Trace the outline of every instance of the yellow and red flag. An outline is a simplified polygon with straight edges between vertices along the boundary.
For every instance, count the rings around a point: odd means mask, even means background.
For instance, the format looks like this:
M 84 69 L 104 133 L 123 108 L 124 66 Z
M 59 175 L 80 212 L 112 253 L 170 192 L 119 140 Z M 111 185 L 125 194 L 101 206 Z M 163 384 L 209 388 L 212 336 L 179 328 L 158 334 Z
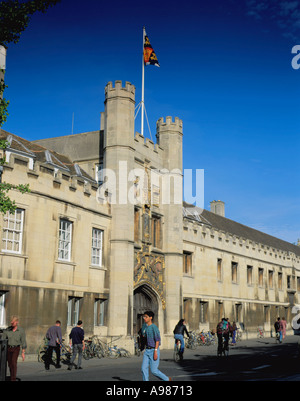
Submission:
M 154 65 L 160 67 L 157 57 L 146 33 L 146 31 L 144 31 L 144 61 L 145 65 Z

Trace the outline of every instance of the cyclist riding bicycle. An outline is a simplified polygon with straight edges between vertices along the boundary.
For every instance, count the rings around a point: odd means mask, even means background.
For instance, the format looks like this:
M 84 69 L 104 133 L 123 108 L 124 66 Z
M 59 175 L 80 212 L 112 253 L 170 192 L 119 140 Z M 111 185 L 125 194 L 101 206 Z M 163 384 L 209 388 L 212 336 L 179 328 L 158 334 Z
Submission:
M 189 334 L 188 332 L 185 324 L 186 324 L 184 319 L 181 319 L 177 324 L 173 332 L 174 333 L 175 343 L 176 345 L 176 341 L 179 340 L 181 345 L 180 348 L 180 352 L 181 356 L 183 356 L 184 350 L 184 333 L 186 333 L 189 338 Z
M 230 330 L 228 319 L 224 318 L 222 318 L 222 319 L 218 324 L 216 330 L 217 330 L 218 344 L 218 355 L 221 355 L 223 350 L 223 337 L 224 339 L 224 350 L 228 352 L 229 336 L 229 328 Z

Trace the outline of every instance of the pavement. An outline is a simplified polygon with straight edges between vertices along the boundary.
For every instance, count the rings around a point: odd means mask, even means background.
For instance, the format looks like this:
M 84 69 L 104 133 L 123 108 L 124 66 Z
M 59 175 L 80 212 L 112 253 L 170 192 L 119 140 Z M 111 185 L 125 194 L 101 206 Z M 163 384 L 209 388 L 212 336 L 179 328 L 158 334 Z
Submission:
M 229 380 L 250 381 L 300 381 L 300 364 L 297 352 L 298 336 L 287 336 L 283 344 L 276 345 L 274 338 L 253 339 L 239 341 L 235 347 L 230 347 L 230 354 L 228 358 L 217 358 L 217 345 L 201 346 L 194 350 L 186 349 L 183 362 L 175 363 L 173 357 L 173 350 L 161 350 L 160 364 L 159 369 L 172 378 L 173 383 L 181 383 L 205 381 L 225 381 Z M 101 358 L 93 358 L 89 360 L 82 360 L 82 370 L 73 369 L 69 371 L 64 363 L 60 369 L 51 366 L 49 371 L 45 371 L 44 364 L 37 361 L 37 356 L 28 354 L 24 362 L 19 358 L 17 376 L 18 380 L 23 382 L 54 381 L 71 381 L 76 382 L 87 381 L 104 382 L 108 383 L 114 382 L 119 385 L 130 382 L 141 382 L 142 378 L 141 373 L 142 356 L 133 356 L 129 358 L 122 357 L 117 359 Z M 157 384 L 158 379 L 150 375 L 152 381 Z

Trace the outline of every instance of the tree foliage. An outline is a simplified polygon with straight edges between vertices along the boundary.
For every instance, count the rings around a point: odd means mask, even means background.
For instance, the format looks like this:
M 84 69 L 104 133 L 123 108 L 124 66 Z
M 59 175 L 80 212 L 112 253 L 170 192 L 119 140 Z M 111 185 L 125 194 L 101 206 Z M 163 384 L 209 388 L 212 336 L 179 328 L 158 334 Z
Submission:
M 4 97 L 3 99 L 3 94 L 4 90 L 7 86 L 5 84 L 3 79 L 1 77 L 0 84 L 0 128 L 6 120 L 8 115 L 8 110 L 9 101 L 7 101 Z M 1 69 L 0 72 L 1 74 Z
M 18 43 L 21 34 L 27 27 L 30 21 L 31 16 L 38 11 L 42 12 L 46 12 L 49 7 L 57 4 L 61 0 L 34 0 L 28 1 L 12 0 L 0 1 L 0 44 L 6 46 L 10 43 Z

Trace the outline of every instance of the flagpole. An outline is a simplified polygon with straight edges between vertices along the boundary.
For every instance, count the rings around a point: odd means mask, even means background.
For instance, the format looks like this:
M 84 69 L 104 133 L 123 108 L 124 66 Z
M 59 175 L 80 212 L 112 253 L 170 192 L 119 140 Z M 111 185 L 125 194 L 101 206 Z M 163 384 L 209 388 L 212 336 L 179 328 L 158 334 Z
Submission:
M 143 45 L 142 62 L 142 91 L 141 108 L 141 135 L 144 135 L 144 49 L 145 31 L 145 27 L 143 27 Z

